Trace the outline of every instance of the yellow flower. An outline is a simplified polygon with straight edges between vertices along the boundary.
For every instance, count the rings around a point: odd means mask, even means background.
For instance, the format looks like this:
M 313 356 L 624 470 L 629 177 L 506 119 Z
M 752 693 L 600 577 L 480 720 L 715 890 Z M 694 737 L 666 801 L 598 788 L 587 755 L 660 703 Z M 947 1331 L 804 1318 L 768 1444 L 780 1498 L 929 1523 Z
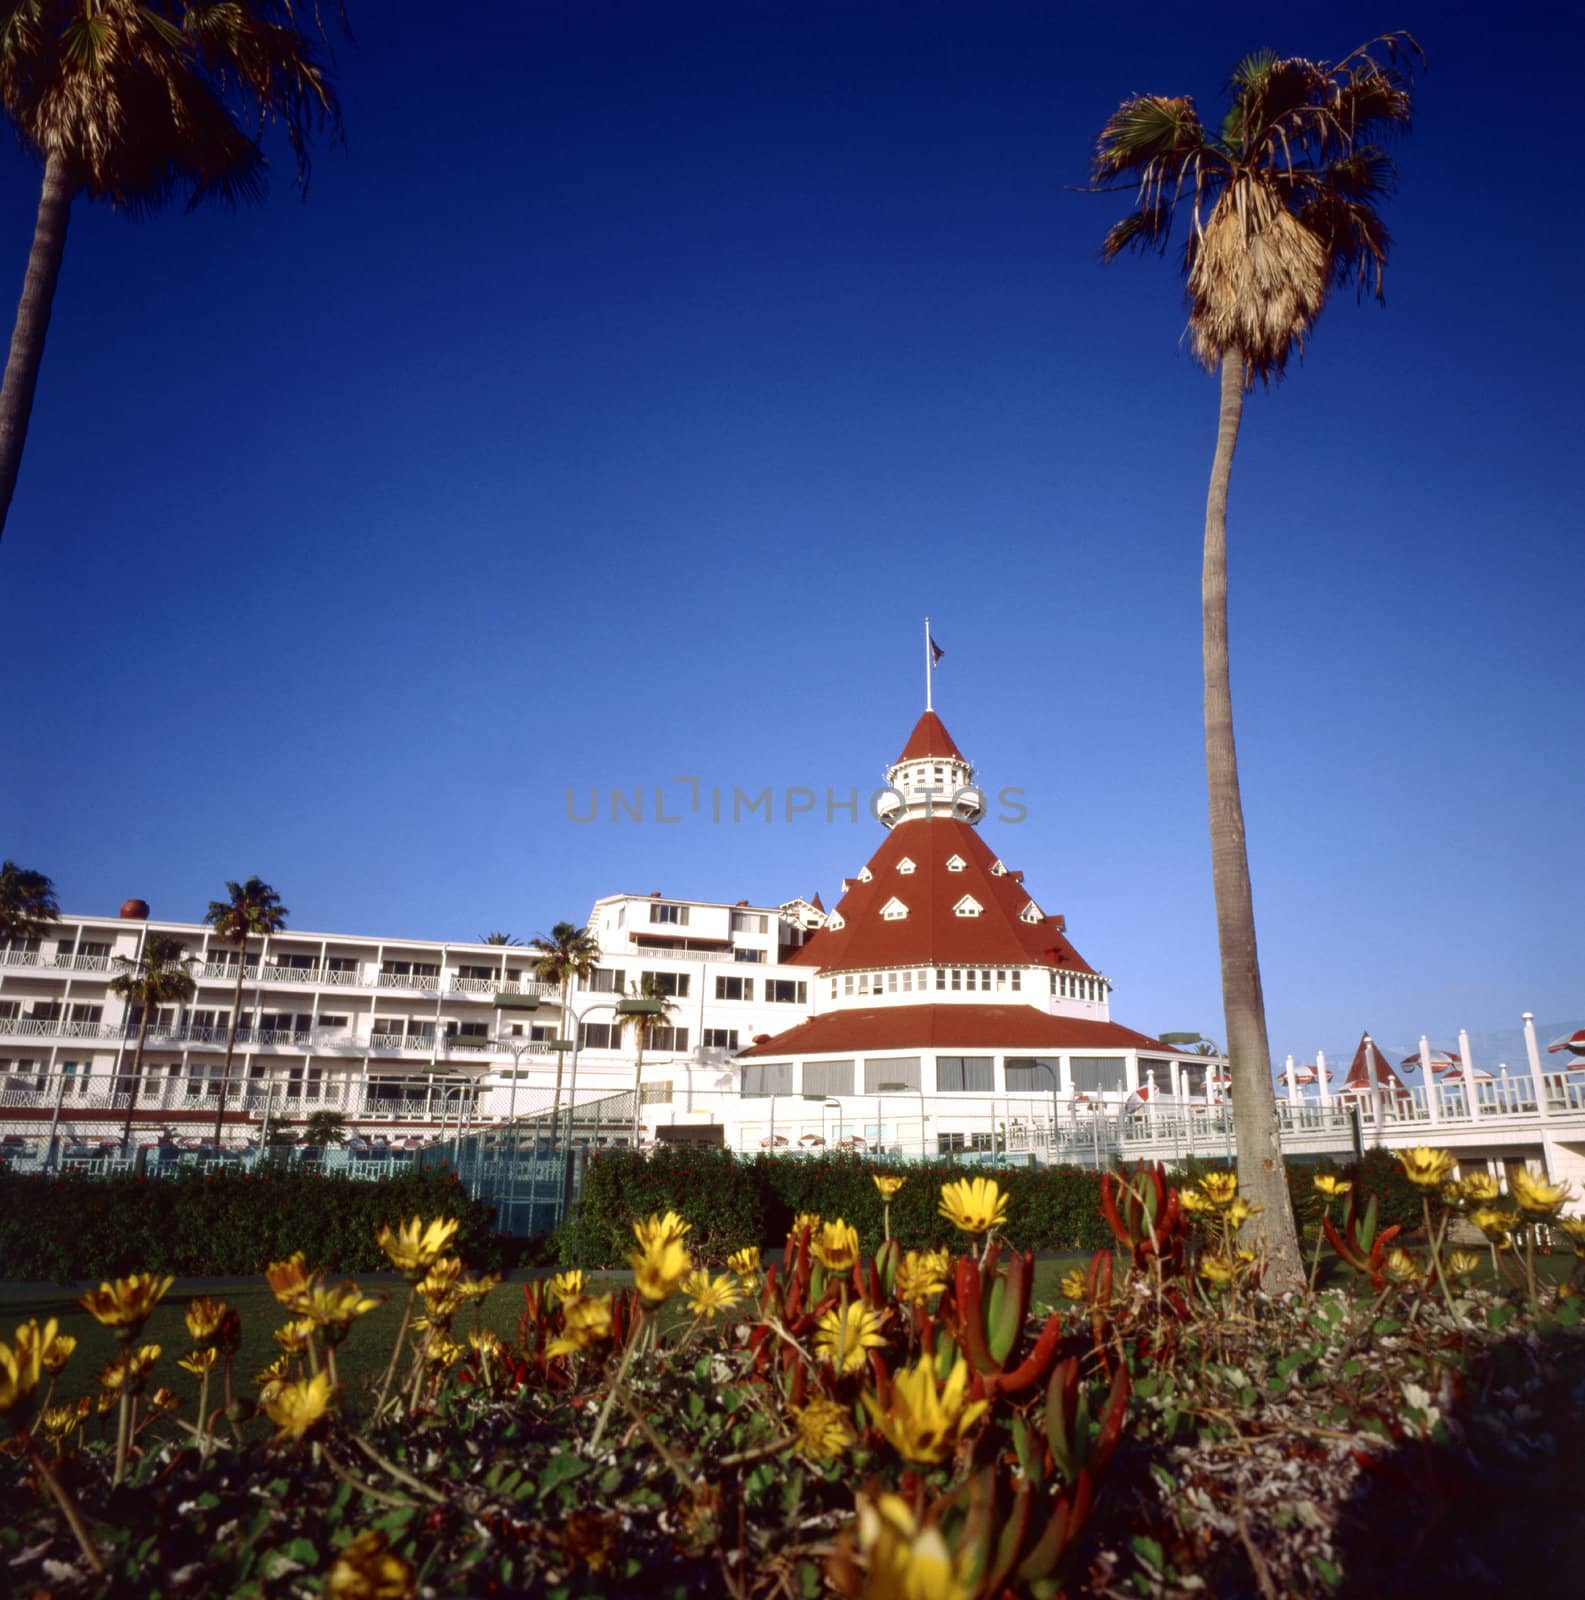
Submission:
M 950 1259 L 946 1252 L 920 1251 L 909 1250 L 898 1264 L 894 1281 L 895 1295 L 900 1304 L 920 1305 L 945 1290 Z
M 288 1323 L 274 1331 L 274 1337 L 281 1350 L 289 1355 L 300 1355 L 307 1349 L 314 1331 L 314 1323 L 306 1318 Z
M 59 1334 L 58 1319 L 51 1318 L 41 1328 L 35 1318 L 16 1327 L 15 1346 L 19 1358 L 24 1357 L 29 1363 L 50 1374 L 59 1374 L 77 1345 L 74 1336 Z
M 827 1270 L 842 1273 L 850 1271 L 859 1259 L 859 1241 L 856 1229 L 840 1218 L 823 1225 L 811 1234 L 810 1249 L 814 1256 Z
M 349 1281 L 338 1287 L 327 1287 L 316 1283 L 301 1299 L 298 1307 L 301 1318 L 326 1331 L 327 1338 L 346 1332 L 355 1319 L 377 1308 L 381 1303 L 379 1299 L 364 1295 L 357 1285 Z
M 502 1278 L 499 1273 L 474 1276 L 465 1276 L 456 1284 L 456 1292 L 465 1304 L 482 1300 L 501 1284 Z
M 1252 1216 L 1261 1212 L 1264 1207 L 1257 1205 L 1252 1205 L 1240 1195 L 1234 1199 L 1226 1209 L 1227 1219 L 1235 1229 L 1240 1228 Z
M 727 1259 L 727 1267 L 741 1279 L 750 1280 L 756 1277 L 761 1269 L 761 1253 L 758 1246 L 747 1246 L 731 1254 Z
M 469 1330 L 467 1337 L 467 1343 L 477 1356 L 482 1359 L 494 1361 L 500 1358 L 504 1350 L 503 1342 L 495 1332 L 488 1328 Z
M 812 1236 L 821 1228 L 822 1219 L 819 1213 L 804 1212 L 796 1214 L 790 1231 L 791 1237 L 796 1238 L 807 1228 Z
M 952 1455 L 962 1437 L 988 1408 L 989 1401 L 964 1402 L 969 1375 L 966 1361 L 959 1356 L 943 1385 L 937 1386 L 934 1357 L 924 1356 L 914 1367 L 901 1371 L 894 1380 L 889 1407 L 883 1407 L 877 1397 L 867 1392 L 860 1398 L 876 1426 L 905 1460 L 921 1463 L 940 1463 Z
M 636 1286 L 643 1297 L 654 1303 L 664 1302 L 672 1295 L 692 1268 L 692 1261 L 686 1249 L 676 1239 L 657 1236 L 644 1250 L 630 1253 L 627 1258 L 629 1266 L 634 1270 Z
M 654 1246 L 665 1244 L 679 1244 L 691 1230 L 691 1225 L 674 1212 L 669 1211 L 663 1216 L 652 1215 L 645 1221 L 633 1223 L 635 1237 L 641 1249 L 647 1252 Z
M 80 1426 L 81 1418 L 76 1407 L 69 1405 L 51 1406 L 43 1412 L 40 1421 L 46 1437 L 52 1442 L 58 1443 Z
M 300 1439 L 328 1413 L 334 1403 L 334 1392 L 328 1373 L 322 1372 L 309 1379 L 277 1384 L 263 1402 L 264 1411 L 284 1436 Z
M 297 1311 L 300 1298 L 311 1289 L 317 1275 L 307 1271 L 305 1255 L 300 1250 L 284 1260 L 267 1265 L 264 1275 L 271 1290 L 280 1304 L 289 1311 Z
M 196 1347 L 203 1348 L 215 1345 L 219 1339 L 225 1322 L 227 1309 L 225 1302 L 203 1297 L 192 1300 L 186 1308 L 185 1321 L 188 1332 Z
M 442 1256 L 461 1224 L 454 1218 L 440 1218 L 426 1224 L 417 1215 L 394 1231 L 387 1223 L 377 1232 L 376 1241 L 398 1272 L 413 1283 L 419 1282 Z
M 1181 1209 L 1192 1214 L 1208 1214 L 1216 1212 L 1218 1208 L 1215 1202 L 1195 1188 L 1180 1191 L 1180 1203 Z
M 1316 1190 L 1329 1199 L 1341 1198 L 1351 1192 L 1353 1186 L 1351 1181 L 1344 1180 L 1331 1173 L 1318 1173 L 1313 1178 L 1313 1183 Z
M 836 1402 L 825 1398 L 815 1398 L 802 1408 L 790 1408 L 794 1426 L 797 1452 L 809 1459 L 817 1461 L 839 1458 L 855 1442 L 856 1436 L 850 1423 L 848 1410 Z
M 1490 1207 L 1471 1210 L 1468 1220 L 1493 1242 L 1504 1241 L 1517 1224 L 1518 1219 L 1513 1213 Z
M 127 1348 L 114 1355 L 98 1379 L 101 1386 L 113 1395 L 125 1388 L 134 1394 L 141 1392 L 148 1374 L 161 1354 L 161 1346 L 154 1344 L 146 1344 L 134 1350 Z
M 1387 1277 L 1393 1282 L 1405 1285 L 1417 1284 L 1421 1277 L 1420 1269 L 1412 1257 L 1404 1249 L 1396 1248 L 1388 1252 L 1385 1259 L 1384 1268 Z
M 0 1340 L 0 1413 L 7 1413 L 29 1401 L 41 1378 L 41 1346 L 37 1340 L 25 1341 L 19 1337 L 14 1347 Z
M 173 1282 L 174 1277 L 149 1274 L 134 1274 L 126 1278 L 100 1284 L 100 1288 L 83 1296 L 79 1303 L 104 1326 L 119 1330 L 120 1337 L 128 1341 L 134 1338 Z
M 1202 1176 L 1198 1181 L 1199 1192 L 1216 1207 L 1222 1209 L 1229 1207 L 1238 1199 L 1238 1182 L 1235 1172 L 1213 1171 Z
M 872 1175 L 875 1185 L 884 1200 L 889 1202 L 900 1190 L 906 1180 L 903 1176 L 892 1174 L 878 1174 Z
M 868 1577 L 864 1592 L 865 1600 L 970 1600 L 976 1589 L 970 1570 L 972 1554 L 967 1547 L 954 1559 L 938 1526 L 919 1526 L 905 1500 L 894 1494 L 883 1494 L 873 1501 L 859 1501 L 859 1546 L 867 1561 Z
M 708 1270 L 698 1269 L 689 1274 L 682 1284 L 682 1292 L 689 1299 L 694 1316 L 713 1321 L 716 1314 L 728 1310 L 737 1304 L 738 1296 L 733 1278 L 723 1273 L 712 1280 Z
M 212 1370 L 218 1359 L 218 1352 L 212 1345 L 195 1350 L 188 1355 L 178 1359 L 177 1365 L 188 1372 L 200 1376 Z
M 1522 1167 L 1515 1167 L 1509 1174 L 1510 1196 L 1525 1216 L 1534 1218 L 1547 1219 L 1554 1217 L 1566 1202 L 1573 1198 L 1573 1190 L 1566 1184 L 1550 1184 L 1543 1178 L 1538 1178 Z
M 977 1177 L 971 1180 L 965 1179 L 942 1185 L 939 1213 L 961 1231 L 974 1235 L 982 1234 L 1005 1221 L 1009 1197 L 1002 1195 L 995 1180 Z
M 1463 1250 L 1453 1250 L 1448 1256 L 1445 1265 L 1449 1274 L 1457 1278 L 1468 1278 L 1480 1267 L 1481 1259 L 1477 1253 Z
M 161 1385 L 150 1397 L 150 1403 L 154 1408 L 173 1412 L 180 1409 L 182 1402 L 181 1397 L 167 1387 Z
M 255 1376 L 255 1384 L 264 1385 L 281 1382 L 290 1376 L 291 1366 L 289 1358 L 284 1354 L 277 1357 Z
M 1432 1149 L 1428 1147 L 1415 1147 L 1394 1152 L 1402 1167 L 1406 1178 L 1416 1187 L 1428 1190 L 1439 1189 L 1453 1171 L 1455 1159 L 1451 1151 Z
M 424 1358 L 428 1363 L 449 1369 L 459 1361 L 465 1352 L 465 1346 L 444 1330 L 436 1329 L 429 1337 L 424 1348 Z
M 1204 1255 L 1200 1260 L 1198 1270 L 1200 1275 L 1212 1288 L 1221 1289 L 1230 1286 L 1234 1275 L 1234 1269 L 1231 1263 L 1219 1255 Z
M 1500 1199 L 1500 1189 L 1496 1179 L 1489 1172 L 1477 1170 L 1466 1174 L 1459 1183 L 1460 1200 L 1471 1205 L 1490 1205 Z
M 417 1593 L 416 1578 L 410 1566 L 388 1548 L 386 1535 L 382 1531 L 370 1530 L 361 1534 L 341 1551 L 332 1567 L 326 1583 L 326 1594 L 336 1600 L 411 1600 Z
M 556 1357 L 581 1351 L 610 1338 L 612 1331 L 612 1293 L 600 1296 L 582 1297 L 568 1302 L 564 1309 L 564 1326 L 562 1335 L 548 1345 L 546 1351 L 547 1357 Z
M 1085 1275 L 1075 1268 L 1065 1274 L 1060 1282 L 1059 1288 L 1064 1297 L 1076 1303 L 1085 1303 L 1088 1299 L 1088 1287 Z
M 865 1350 L 883 1345 L 886 1341 L 880 1331 L 882 1317 L 860 1302 L 854 1302 L 843 1310 L 833 1307 L 822 1314 L 814 1339 L 816 1353 L 832 1364 L 841 1375 L 857 1371 L 865 1365 Z
M 587 1279 L 581 1270 L 573 1269 L 553 1276 L 549 1281 L 549 1292 L 564 1304 L 580 1297 L 584 1294 Z
M 1585 1218 L 1559 1218 L 1557 1224 L 1570 1240 L 1577 1256 L 1585 1257 Z

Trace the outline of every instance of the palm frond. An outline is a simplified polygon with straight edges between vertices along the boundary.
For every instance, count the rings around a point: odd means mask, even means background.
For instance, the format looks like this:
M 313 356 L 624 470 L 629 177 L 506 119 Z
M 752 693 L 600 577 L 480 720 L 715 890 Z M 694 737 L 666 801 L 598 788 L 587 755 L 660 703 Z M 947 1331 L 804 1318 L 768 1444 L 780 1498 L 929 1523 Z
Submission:
M 1205 145 L 1205 135 L 1191 98 L 1144 96 L 1125 101 L 1108 121 L 1099 136 L 1091 170 L 1098 181 L 1158 165 L 1171 166 L 1188 159 Z
M 1115 224 L 1108 230 L 1101 247 L 1102 259 L 1108 263 L 1125 250 L 1164 249 L 1170 232 L 1171 208 L 1166 205 L 1154 205 L 1137 210 Z

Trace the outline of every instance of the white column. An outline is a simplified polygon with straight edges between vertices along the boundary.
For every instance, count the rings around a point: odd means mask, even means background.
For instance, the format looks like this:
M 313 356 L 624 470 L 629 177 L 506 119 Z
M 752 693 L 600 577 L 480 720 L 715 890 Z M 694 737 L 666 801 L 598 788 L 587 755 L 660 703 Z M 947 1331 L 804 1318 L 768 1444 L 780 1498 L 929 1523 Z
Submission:
M 1533 1082 L 1535 1086 L 1538 1116 L 1544 1121 L 1548 1120 L 1550 1110 L 1548 1102 L 1543 1068 L 1541 1062 L 1532 1013 L 1526 1012 L 1523 1016 L 1525 1047 Z
M 1328 1078 L 1325 1053 L 1319 1049 L 1316 1053 L 1316 1064 L 1318 1091 L 1320 1106 L 1324 1110 L 1328 1107 L 1330 1099 L 1328 1087 Z
M 1381 1079 L 1381 1069 L 1375 1065 L 1373 1042 L 1367 1032 L 1363 1037 L 1362 1048 L 1367 1077 L 1372 1089 L 1373 1114 L 1378 1146 L 1383 1143 L 1385 1117 L 1384 1112 L 1384 1086 Z
M 1431 1061 L 1428 1035 L 1422 1034 L 1419 1041 L 1419 1056 L 1421 1072 L 1426 1094 L 1429 1121 L 1434 1127 L 1440 1124 L 1440 1109 L 1438 1103 L 1438 1089 Z
M 1459 1050 L 1462 1073 L 1471 1119 L 1475 1118 L 1477 1114 L 1476 1084 L 1474 1079 L 1470 1043 L 1467 1029 L 1460 1028 L 1459 1033 Z

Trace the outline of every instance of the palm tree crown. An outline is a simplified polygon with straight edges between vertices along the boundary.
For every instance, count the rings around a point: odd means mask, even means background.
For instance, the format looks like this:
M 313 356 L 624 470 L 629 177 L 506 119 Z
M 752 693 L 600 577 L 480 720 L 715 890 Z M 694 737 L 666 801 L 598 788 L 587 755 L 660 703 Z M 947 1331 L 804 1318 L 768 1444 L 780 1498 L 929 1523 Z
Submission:
M 241 945 L 250 937 L 276 932 L 284 928 L 289 914 L 272 887 L 255 876 L 250 876 L 243 884 L 228 880 L 226 887 L 229 899 L 211 901 L 203 920 L 226 942 Z
M 1193 347 L 1208 368 L 1216 368 L 1225 352 L 1241 355 L 1247 380 L 1277 377 L 1313 326 L 1331 288 L 1354 282 L 1381 298 L 1390 238 L 1375 205 L 1393 184 L 1394 168 L 1377 140 L 1409 125 L 1412 106 L 1407 61 L 1421 52 L 1411 35 L 1396 32 L 1373 40 L 1336 64 L 1255 52 L 1239 62 L 1227 87 L 1229 108 L 1214 135 L 1203 126 L 1191 98 L 1148 95 L 1127 99 L 1107 122 L 1099 137 L 1091 171 L 1097 186 L 1125 177 L 1136 182 L 1134 210 L 1110 229 L 1102 246 L 1106 261 L 1131 248 L 1165 249 L 1176 212 L 1186 207 L 1189 229 L 1184 248 Z
M 565 921 L 554 924 L 549 935 L 536 935 L 527 946 L 535 954 L 534 973 L 540 981 L 563 987 L 571 980 L 586 981 L 598 964 L 600 953 L 596 938 L 584 927 Z
M 196 985 L 188 970 L 190 960 L 179 941 L 169 936 L 151 934 L 137 958 L 116 957 L 122 969 L 110 980 L 109 987 L 114 993 L 148 1013 L 160 1005 L 186 1003 L 196 992 Z
M 524 942 L 507 932 L 499 931 L 492 931 L 481 938 L 480 943 L 490 946 L 505 947 L 519 947 Z
M 59 918 L 59 908 L 51 879 L 39 872 L 21 868 L 10 859 L 0 864 L 0 939 L 33 938 L 46 931 Z

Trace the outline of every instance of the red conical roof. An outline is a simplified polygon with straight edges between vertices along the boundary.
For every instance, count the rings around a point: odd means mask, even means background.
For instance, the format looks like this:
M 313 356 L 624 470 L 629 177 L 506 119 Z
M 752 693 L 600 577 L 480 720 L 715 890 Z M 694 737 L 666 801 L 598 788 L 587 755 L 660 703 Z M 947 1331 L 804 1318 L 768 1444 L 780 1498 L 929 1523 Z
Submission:
M 1404 1091 L 1405 1086 L 1367 1033 L 1362 1038 L 1341 1089 L 1346 1091 L 1351 1089 L 1369 1091 L 1376 1082 L 1383 1087 Z
M 966 762 L 965 758 L 939 718 L 933 711 L 926 711 L 917 722 L 897 761 L 901 762 L 932 757 L 944 757 Z

